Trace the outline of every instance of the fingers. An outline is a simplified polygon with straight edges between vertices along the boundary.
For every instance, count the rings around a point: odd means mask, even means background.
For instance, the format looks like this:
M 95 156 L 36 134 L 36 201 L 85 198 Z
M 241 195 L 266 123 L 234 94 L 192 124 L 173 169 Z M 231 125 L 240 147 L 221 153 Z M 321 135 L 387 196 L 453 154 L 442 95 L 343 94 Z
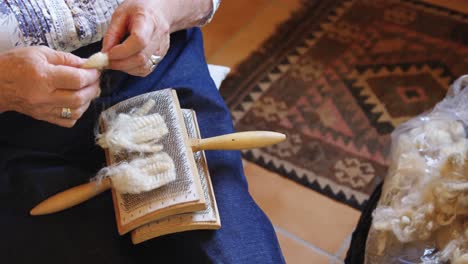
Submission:
M 100 72 L 94 69 L 83 69 L 66 66 L 59 65 L 51 67 L 49 75 L 53 86 L 62 89 L 72 89 L 74 90 L 89 86 L 99 80 Z
M 150 74 L 158 65 L 159 61 L 154 61 L 145 55 L 144 54 L 148 52 L 142 52 L 127 59 L 111 62 L 111 68 L 116 70 L 120 70 L 125 72 L 131 75 L 137 76 L 144 77 Z
M 133 69 L 138 67 L 147 66 L 150 61 L 149 56 L 142 52 L 139 53 L 134 55 L 126 59 L 118 60 L 111 61 L 109 67 L 115 70 L 116 70 L 125 71 L 123 72 L 128 72 L 128 70 Z
M 90 104 L 90 102 L 88 102 L 88 103 L 78 108 L 71 108 L 70 110 L 71 114 L 70 118 L 64 118 L 60 115 L 62 115 L 63 108 L 56 108 L 52 109 L 51 113 L 49 116 L 49 120 L 44 120 L 55 124 L 56 124 L 60 126 L 67 127 L 69 128 L 74 126 L 76 124 L 77 120 L 81 118 L 81 116 L 85 113 L 88 108 Z
M 17 56 L 11 56 L 9 65 L 18 65 L 19 67 L 9 71 L 9 67 L 5 67 L 7 74 L 13 75 L 6 80 L 12 80 L 12 90 L 10 98 L 14 103 L 12 110 L 22 113 L 37 119 L 68 127 L 73 126 L 76 121 L 86 110 L 91 102 L 99 93 L 99 72 L 96 70 L 87 70 L 79 68 L 84 60 L 69 53 L 58 52 L 46 47 L 30 47 L 32 48 L 14 49 L 13 53 Z M 61 112 L 62 107 L 73 109 L 69 120 L 62 120 L 58 108 Z
M 97 81 L 100 75 L 99 71 L 92 69 L 82 69 L 80 68 L 86 60 L 69 53 L 56 51 L 48 48 L 41 48 L 42 51 L 45 55 L 50 67 L 47 67 L 47 77 L 48 84 L 56 88 L 73 89 L 79 89 L 88 86 Z
M 148 75 L 152 72 L 152 65 L 148 60 L 148 62 L 146 65 L 142 66 L 140 66 L 125 70 L 128 74 L 135 76 L 144 77 Z
M 164 56 L 169 48 L 170 37 L 169 32 L 169 23 L 153 10 L 149 10 L 142 5 L 140 6 L 134 6 L 132 10 L 123 8 L 115 12 L 105 42 L 102 50 L 108 54 L 110 69 L 122 71 L 137 76 L 143 77 L 149 75 L 156 66 L 157 62 L 151 60 L 152 55 Z M 129 37 L 120 44 L 121 37 L 129 33 Z
M 109 66 L 110 69 L 122 71 L 132 75 L 137 76 L 144 77 L 150 74 L 157 65 L 153 65 L 153 61 L 151 59 L 152 55 L 158 55 L 163 56 L 168 51 L 170 39 L 169 36 L 163 36 L 155 35 L 146 48 L 140 52 L 127 58 L 119 60 L 111 60 Z M 159 60 L 154 63 L 158 64 Z
M 119 44 L 127 32 L 127 21 L 128 17 L 127 13 L 122 14 L 122 12 L 116 11 L 113 15 L 109 26 L 105 35 L 103 39 L 103 43 L 102 52 L 106 52 L 113 47 L 118 44 Z
M 77 108 L 70 108 L 71 115 L 68 119 L 72 120 L 76 120 L 80 119 L 83 114 L 85 113 L 88 108 L 90 104 L 90 102 L 88 102 L 88 103 L 84 105 Z M 55 107 L 57 108 L 53 108 L 51 113 L 51 117 L 61 119 L 66 119 L 68 118 L 63 118 L 62 115 L 63 108 L 68 108 L 66 107 Z
M 65 52 L 55 51 L 51 49 L 47 49 L 45 50 L 45 54 L 49 63 L 55 65 L 63 65 L 80 68 L 82 64 L 83 64 L 85 60 L 81 58 L 70 53 Z
M 89 102 L 77 108 L 69 108 L 71 114 L 68 118 L 62 117 L 62 111 L 65 109 L 61 107 L 56 107 L 48 108 L 44 106 L 39 108 L 33 113 L 31 113 L 31 116 L 37 119 L 68 128 L 73 127 L 86 111 L 89 108 L 90 102 Z M 67 108 L 69 107 L 64 107 Z
M 42 120 L 64 127 L 73 127 L 77 121 L 84 113 L 88 108 L 92 100 L 99 96 L 101 91 L 99 85 L 99 72 L 96 70 L 89 70 L 81 69 L 65 66 L 54 66 L 50 74 L 54 86 L 60 88 L 53 91 L 50 95 L 49 105 L 53 105 L 53 108 L 49 111 L 40 115 Z M 71 111 L 71 116 L 67 118 L 62 117 L 62 112 L 63 108 L 69 108 Z
M 64 107 L 73 108 L 78 108 L 82 106 L 87 104 L 94 99 L 100 95 L 99 81 L 98 81 L 82 89 L 78 90 L 59 89 L 53 92 L 51 96 L 51 100 L 53 101 L 55 105 L 59 105 Z
M 140 52 L 147 47 L 153 34 L 154 28 L 154 23 L 148 15 L 142 13 L 133 16 L 130 27 L 130 36 L 121 44 L 115 46 L 109 50 L 108 54 L 110 60 L 119 60 L 127 58 Z
M 55 97 L 56 103 L 60 107 L 53 107 L 47 115 L 40 115 L 46 117 L 43 120 L 60 126 L 70 128 L 74 126 L 77 121 L 81 118 L 88 108 L 91 102 L 94 98 L 98 97 L 100 93 L 99 82 L 97 82 L 87 87 L 77 91 L 65 90 L 64 89 L 58 90 L 56 92 L 53 96 Z M 69 108 L 70 112 L 70 116 L 66 118 L 62 116 L 62 111 L 64 111 L 64 108 Z

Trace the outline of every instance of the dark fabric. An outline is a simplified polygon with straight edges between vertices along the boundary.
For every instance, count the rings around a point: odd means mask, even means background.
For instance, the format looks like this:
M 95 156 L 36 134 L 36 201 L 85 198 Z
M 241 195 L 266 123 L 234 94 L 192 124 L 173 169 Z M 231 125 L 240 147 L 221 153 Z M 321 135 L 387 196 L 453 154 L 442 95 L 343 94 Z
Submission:
M 209 75 L 205 60 L 201 33 L 198 28 L 172 34 L 171 49 L 155 71 L 148 78 L 140 78 L 113 71 L 106 72 L 102 78 L 102 96 L 92 104 L 87 112 L 72 129 L 62 128 L 13 112 L 0 114 L 0 205 L 0 225 L 3 229 L 0 245 L 0 254 L 3 263 L 208 263 L 284 263 L 273 227 L 265 215 L 249 195 L 239 152 L 235 151 L 208 151 L 206 155 L 223 227 L 217 231 L 197 231 L 174 234 L 150 240 L 139 245 L 132 245 L 129 236 L 119 236 L 116 227 L 110 192 L 105 193 L 81 205 L 56 214 L 38 217 L 28 216 L 29 210 L 44 199 L 58 192 L 87 181 L 105 164 L 103 152 L 94 144 L 94 132 L 99 114 L 102 110 L 120 101 L 142 93 L 170 87 L 176 88 L 182 107 L 196 110 L 202 136 L 206 137 L 233 132 L 233 128 L 229 112 Z M 87 57 L 101 48 L 99 43 L 74 52 L 80 56 Z
M 372 213 L 376 207 L 381 195 L 382 187 L 382 183 L 376 187 L 376 188 L 364 206 L 360 218 L 356 227 L 352 235 L 352 239 L 345 259 L 345 264 L 359 264 L 364 263 L 365 257 L 365 250 L 367 237 L 372 221 Z

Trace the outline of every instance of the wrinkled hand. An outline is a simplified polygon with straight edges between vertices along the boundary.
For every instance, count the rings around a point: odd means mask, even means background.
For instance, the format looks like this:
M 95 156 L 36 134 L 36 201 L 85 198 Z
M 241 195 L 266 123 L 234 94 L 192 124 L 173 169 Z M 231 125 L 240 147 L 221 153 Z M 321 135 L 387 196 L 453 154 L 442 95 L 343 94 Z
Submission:
M 70 53 L 58 52 L 46 47 L 39 46 L 16 49 L 0 54 L 0 111 L 16 111 L 30 116 L 36 119 L 45 121 L 65 127 L 72 127 L 87 109 L 93 99 L 99 95 L 99 71 L 79 69 L 84 60 Z M 70 120 L 61 117 L 62 108 L 70 108 L 72 113 Z
M 170 37 L 170 25 L 164 13 L 161 8 L 157 8 L 155 3 L 150 4 L 146 1 L 142 0 L 127 0 L 116 9 L 113 15 L 107 32 L 104 37 L 102 51 L 108 53 L 110 63 L 109 68 L 122 71 L 137 76 L 147 76 L 151 71 L 152 64 L 150 59 L 151 55 L 157 55 L 162 57 L 166 54 L 169 47 Z M 127 34 L 129 36 L 121 43 L 120 43 Z

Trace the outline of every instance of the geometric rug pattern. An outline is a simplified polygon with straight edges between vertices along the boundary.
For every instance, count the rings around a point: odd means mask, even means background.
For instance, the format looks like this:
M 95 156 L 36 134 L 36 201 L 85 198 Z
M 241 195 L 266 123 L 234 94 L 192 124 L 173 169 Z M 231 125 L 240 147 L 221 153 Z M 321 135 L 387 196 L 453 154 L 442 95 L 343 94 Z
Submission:
M 287 140 L 277 145 L 243 152 L 245 158 L 350 206 L 360 209 L 376 186 L 386 175 L 388 164 L 388 153 L 391 142 L 390 135 L 396 126 L 432 107 L 443 98 L 452 81 L 468 71 L 468 15 L 416 1 L 386 0 L 354 0 L 346 1 L 328 0 L 324 1 L 306 1 L 290 20 L 278 27 L 276 33 L 238 67 L 223 83 L 220 91 L 230 108 L 237 130 L 273 130 L 287 134 Z

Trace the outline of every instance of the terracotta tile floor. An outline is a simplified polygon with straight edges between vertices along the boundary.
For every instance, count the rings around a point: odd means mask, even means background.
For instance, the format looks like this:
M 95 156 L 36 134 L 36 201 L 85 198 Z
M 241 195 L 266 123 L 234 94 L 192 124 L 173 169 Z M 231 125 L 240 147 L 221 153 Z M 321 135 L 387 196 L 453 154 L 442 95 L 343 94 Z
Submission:
M 253 197 L 270 218 L 274 225 L 286 260 L 289 264 L 310 263 L 320 264 L 325 263 L 342 263 L 350 241 L 351 234 L 358 220 L 360 213 L 352 208 L 345 206 L 302 186 L 268 171 L 249 162 L 245 161 L 245 171 Z M 288 18 L 294 10 L 298 8 L 300 0 L 244 0 L 228 1 L 224 0 L 212 23 L 203 28 L 205 40 L 205 49 L 208 63 L 224 65 L 230 67 L 235 71 L 235 66 L 243 60 L 263 42 L 269 35 L 273 33 L 277 25 Z M 459 10 L 468 13 L 468 0 L 425 0 L 431 3 Z

